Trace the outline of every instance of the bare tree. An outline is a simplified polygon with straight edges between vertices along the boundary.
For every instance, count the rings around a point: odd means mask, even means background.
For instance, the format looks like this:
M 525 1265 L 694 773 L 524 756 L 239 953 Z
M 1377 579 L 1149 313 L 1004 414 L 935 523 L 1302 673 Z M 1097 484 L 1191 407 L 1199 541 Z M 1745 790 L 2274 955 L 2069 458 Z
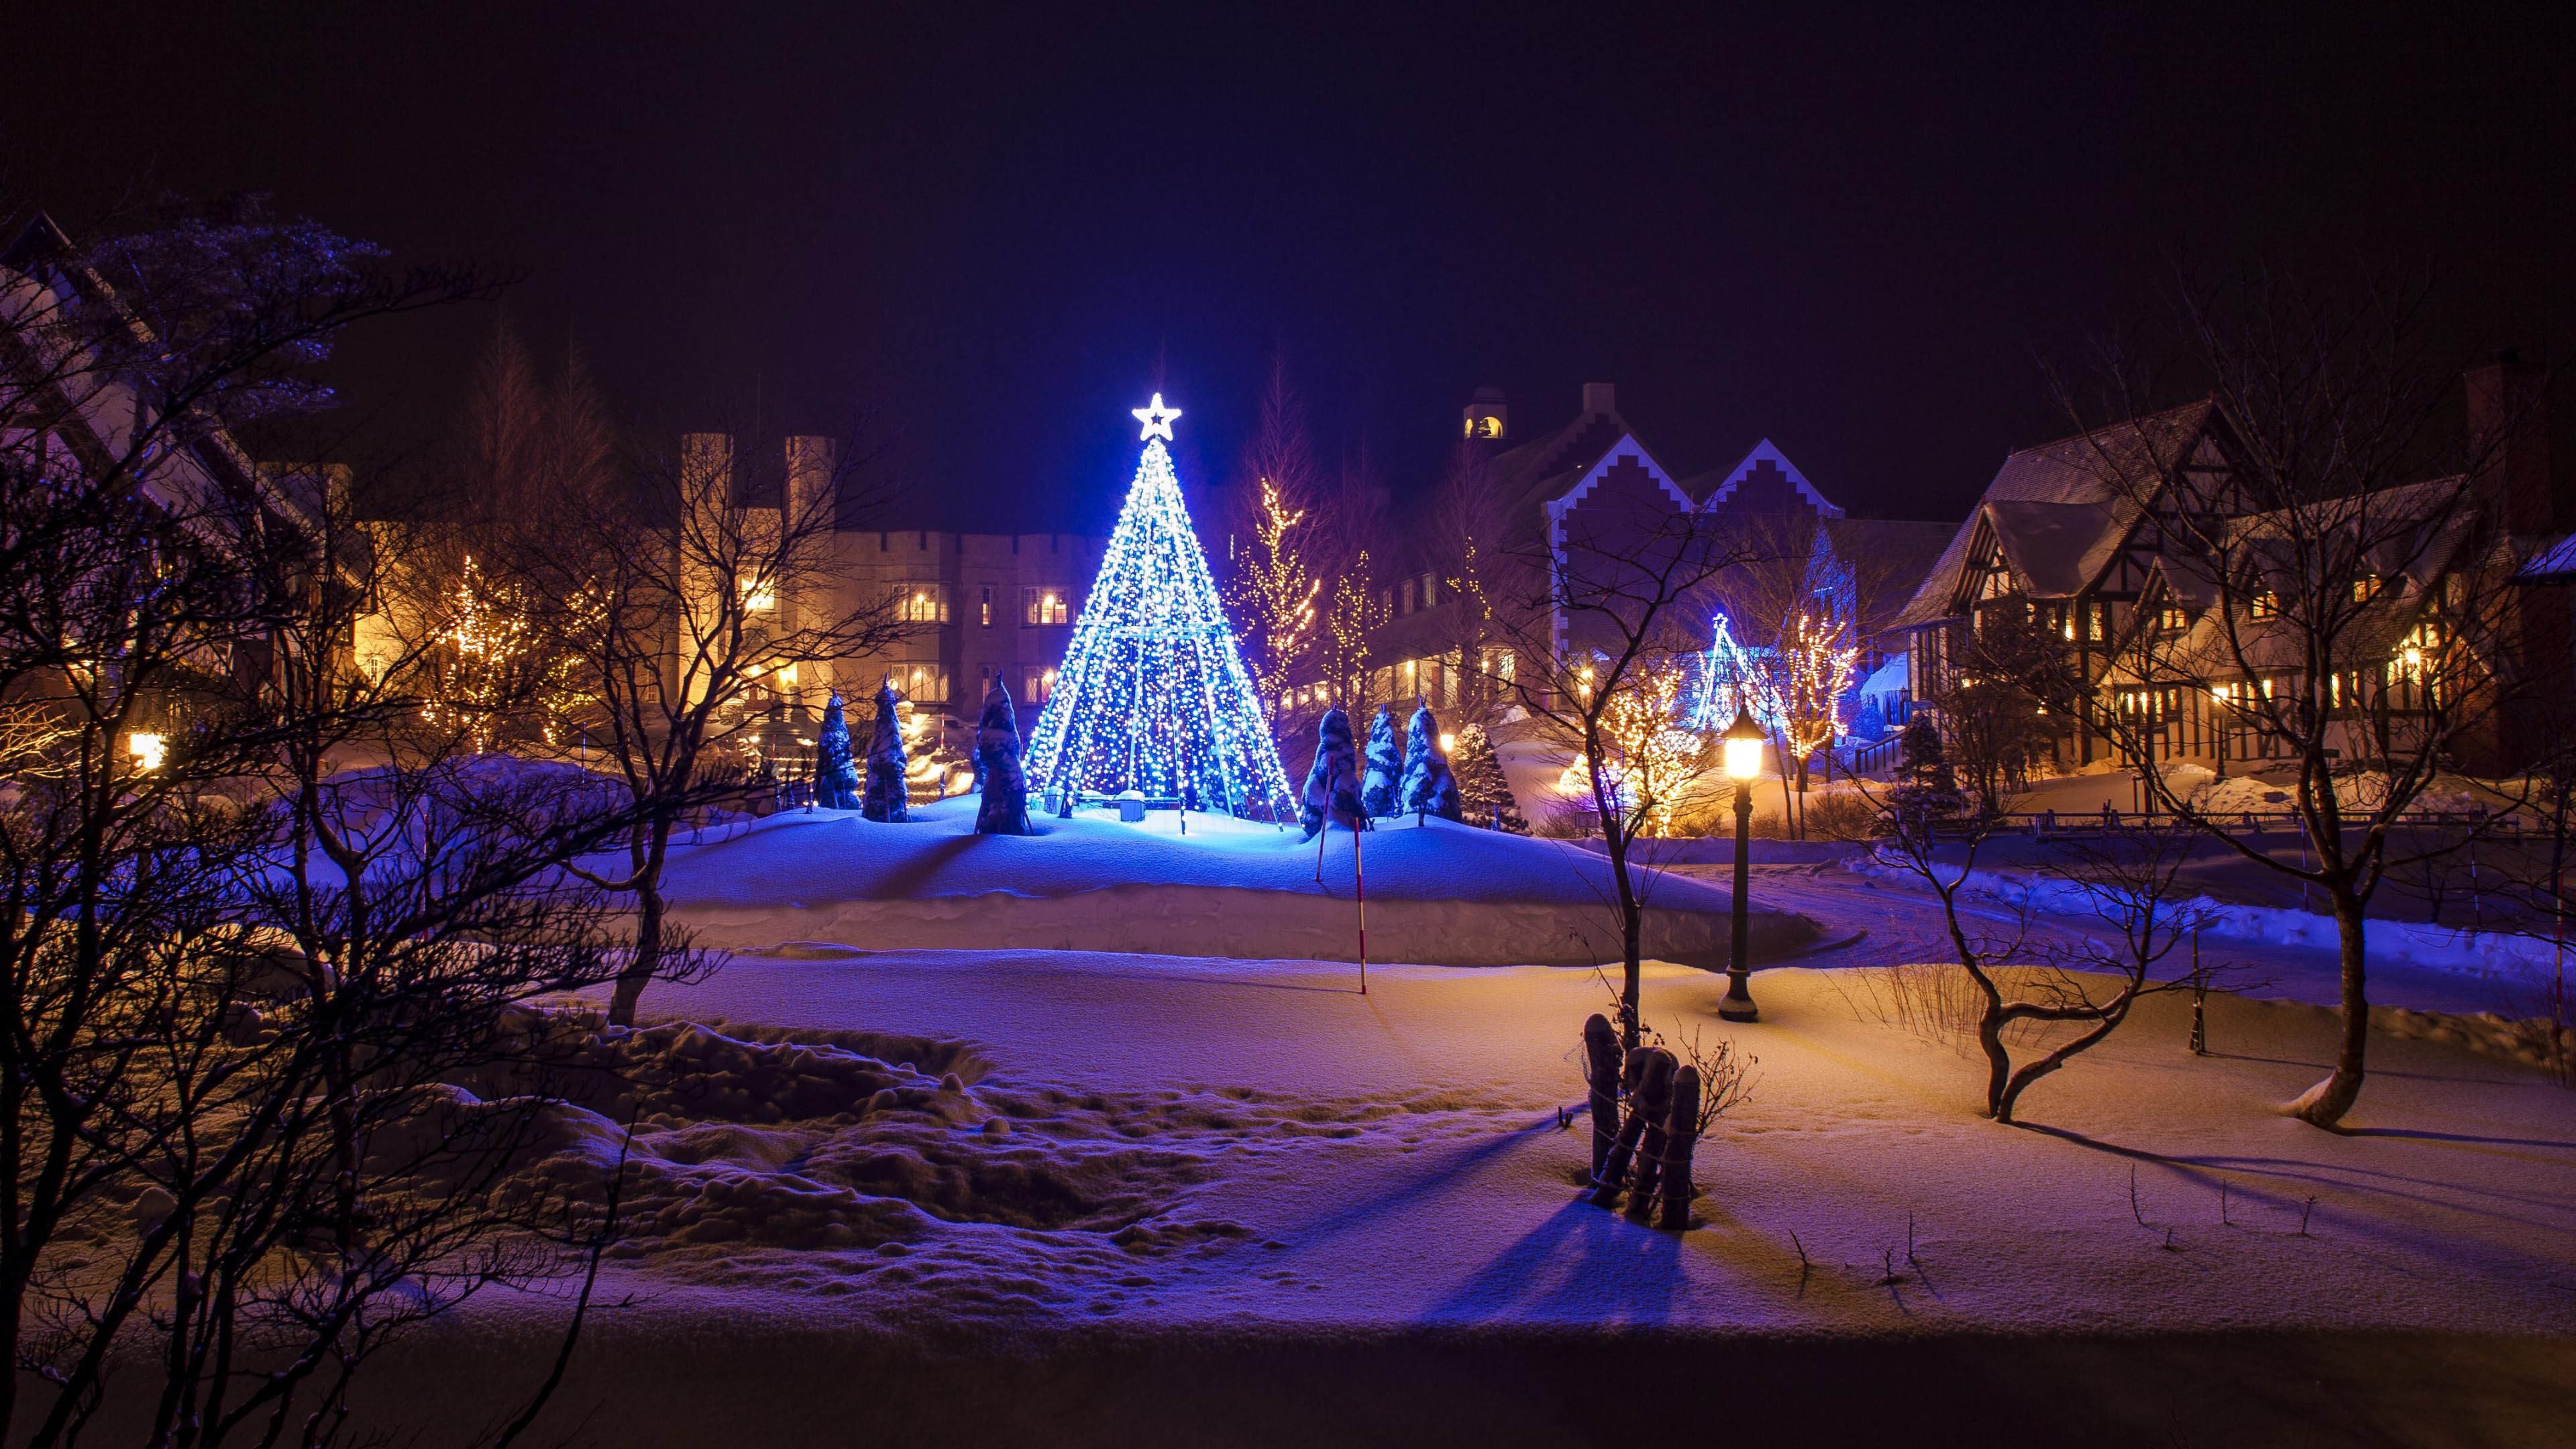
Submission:
M 629 485 L 559 492 L 552 507 L 512 534 L 507 565 L 530 598 L 556 603 L 554 647 L 579 660 L 585 737 L 624 783 L 640 814 L 626 841 L 625 869 L 589 876 L 601 888 L 634 893 L 638 918 L 633 957 L 611 1000 L 610 1021 L 630 1025 L 642 991 L 660 970 L 670 929 L 662 878 L 676 833 L 710 786 L 726 782 L 736 739 L 759 719 L 754 705 L 792 687 L 800 669 L 877 652 L 916 631 L 893 597 L 858 595 L 842 577 L 834 544 L 843 497 L 862 498 L 869 455 L 852 443 L 826 447 L 798 438 L 774 460 L 739 456 L 727 434 L 691 434 L 672 452 L 641 460 Z
M 1698 510 L 1675 511 L 1660 501 L 1609 495 L 1602 506 L 1566 519 L 1555 548 L 1524 560 L 1524 576 L 1539 580 L 1542 592 L 1516 601 L 1508 615 L 1516 671 L 1508 683 L 1514 697 L 1551 739 L 1572 751 L 1582 772 L 1588 800 L 1608 855 L 1624 968 L 1620 1025 L 1623 1048 L 1638 1045 L 1643 921 L 1652 883 L 1638 869 L 1635 840 L 1671 803 L 1671 790 L 1694 769 L 1650 770 L 1644 755 L 1667 750 L 1674 734 L 1689 737 L 1697 759 L 1708 742 L 1687 727 L 1678 692 L 1667 687 L 1701 648 L 1709 581 L 1744 558 L 1743 546 Z
M 2196 984 L 2171 974 L 2166 965 L 2207 923 L 2207 910 L 2187 891 L 2180 874 L 2203 835 L 2174 821 L 2131 823 L 2053 837 L 2037 878 L 2002 901 L 2010 913 L 1999 929 L 1991 912 L 1969 908 L 1963 898 L 1990 891 L 1978 878 L 1977 859 L 1996 829 L 1995 811 L 1958 819 L 1917 795 L 1879 793 L 1855 784 L 1883 813 L 1877 856 L 1926 883 L 1940 904 L 1951 957 L 1973 989 L 1973 1037 L 1988 1066 L 1983 1110 L 1996 1121 L 2010 1122 L 2027 1089 L 2111 1036 L 2143 997 Z M 2088 925 L 2070 941 L 2045 936 L 2034 928 L 2044 906 L 2086 919 Z M 2063 1032 L 2036 1054 L 2015 1063 L 2016 1036 L 2025 1031 Z
M 2083 688 L 2070 669 L 2066 652 L 2032 611 L 2007 606 L 1986 611 L 1952 651 L 1952 667 L 1930 701 L 1941 723 L 1949 761 L 1984 813 L 1999 814 L 2006 798 L 2023 790 L 2033 769 L 2058 741 L 2060 722 L 2073 716 Z
M 1529 601 L 1545 596 L 1544 584 L 1527 577 L 1531 552 L 1510 546 L 1511 503 L 1486 448 L 1469 440 L 1455 445 L 1432 500 L 1428 541 L 1433 561 L 1449 599 L 1449 651 L 1459 662 L 1457 717 L 1460 722 L 1492 727 L 1513 696 L 1510 678 L 1512 639 L 1530 632 Z
M 2422 854 L 2398 837 L 2403 818 L 2453 758 L 2510 763 L 2515 703 L 2564 687 L 2564 648 L 2539 647 L 2512 574 L 2546 524 L 2546 489 L 2526 478 L 2538 391 L 2517 384 L 2473 401 L 2478 419 L 2461 445 L 2445 446 L 2441 421 L 2458 403 L 2453 371 L 2430 363 L 2421 341 L 2427 286 L 2378 283 L 2310 290 L 2256 273 L 2219 288 L 2184 291 L 2176 311 L 2176 350 L 2208 384 L 2216 424 L 2205 433 L 2128 423 L 2087 434 L 2094 470 L 2118 504 L 2136 511 L 2161 552 L 2160 575 L 2122 630 L 2093 722 L 2134 763 L 2151 805 L 2225 842 L 2246 860 L 2320 891 L 2339 926 L 2343 1035 L 2334 1071 L 2288 1108 L 2310 1124 L 2331 1128 L 2351 1110 L 2364 1082 L 2368 1042 L 2367 909 L 2381 881 Z M 2175 730 L 2198 721 L 2218 737 L 2219 758 L 2286 772 L 2306 851 L 2286 859 L 2241 836 L 2233 817 L 2205 814 L 2162 768 Z M 2111 348 L 2103 372 L 2118 416 L 2139 417 L 2144 385 L 2132 351 Z M 2059 383 L 2071 414 L 2086 412 L 2072 384 Z
M 601 982 L 624 966 L 618 903 L 563 878 L 561 866 L 623 833 L 632 808 L 584 780 L 488 776 L 458 762 L 454 735 L 423 734 L 411 660 L 366 675 L 346 667 L 370 549 L 329 478 L 252 467 L 227 425 L 316 404 L 308 369 L 351 324 L 490 293 L 470 270 L 381 275 L 363 247 L 239 206 L 84 249 L 55 234 L 0 278 L 0 692 L 17 721 L 0 801 L 0 1138 L 12 1191 L 0 1200 L 0 1331 L 14 1371 L 0 1390 L 0 1425 L 23 1443 L 68 1444 L 105 1398 L 124 1343 L 148 1345 L 157 1443 L 334 1442 L 355 1375 L 386 1340 L 487 1283 L 544 1276 L 562 1249 L 601 1242 L 595 1204 L 496 1200 L 489 1192 L 545 1097 L 418 1133 L 448 1073 L 525 1054 L 506 1018 L 535 994 Z M 25 1423 L 18 1399 L 32 1382 L 53 1390 Z

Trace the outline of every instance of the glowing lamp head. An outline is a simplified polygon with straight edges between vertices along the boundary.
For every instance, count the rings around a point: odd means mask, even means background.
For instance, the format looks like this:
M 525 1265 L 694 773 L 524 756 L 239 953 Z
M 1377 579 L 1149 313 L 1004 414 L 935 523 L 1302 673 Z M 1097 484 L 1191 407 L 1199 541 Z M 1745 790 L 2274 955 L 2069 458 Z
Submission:
M 1444 755 L 1453 753 L 1456 747 L 1457 736 L 1452 732 L 1442 732 L 1439 737 L 1439 746 Z
M 1722 734 L 1724 768 L 1727 775 L 1739 781 L 1754 779 L 1759 775 L 1766 736 L 1761 728 L 1751 717 L 1748 709 L 1740 707 L 1738 717 Z
M 133 732 L 127 736 L 128 753 L 140 771 L 154 772 L 162 768 L 166 755 L 166 740 L 159 733 Z

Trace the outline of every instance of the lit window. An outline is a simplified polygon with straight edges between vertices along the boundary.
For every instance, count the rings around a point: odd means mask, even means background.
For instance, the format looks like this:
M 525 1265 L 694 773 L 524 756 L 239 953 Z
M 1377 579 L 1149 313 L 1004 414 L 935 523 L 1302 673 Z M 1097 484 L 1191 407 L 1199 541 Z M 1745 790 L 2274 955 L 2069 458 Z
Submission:
M 1023 590 L 1023 623 L 1030 626 L 1057 625 L 1066 623 L 1069 615 L 1069 603 L 1065 591 L 1055 588 L 1030 587 Z
M 160 770 L 166 758 L 166 740 L 161 734 L 146 732 L 132 732 L 127 737 L 127 749 L 138 770 L 148 773 Z
M 949 618 L 945 586 L 935 583 L 911 583 L 896 586 L 895 592 L 898 620 L 907 623 L 947 623 Z
M 935 662 L 915 662 L 896 666 L 892 680 L 898 693 L 906 701 L 946 702 L 949 692 L 948 677 L 943 667 Z
M 765 584 L 754 581 L 746 581 L 741 589 L 745 610 L 754 613 L 764 613 L 776 608 L 775 590 Z
M 980 625 L 989 629 L 993 624 L 993 589 L 989 586 L 985 586 L 980 589 Z

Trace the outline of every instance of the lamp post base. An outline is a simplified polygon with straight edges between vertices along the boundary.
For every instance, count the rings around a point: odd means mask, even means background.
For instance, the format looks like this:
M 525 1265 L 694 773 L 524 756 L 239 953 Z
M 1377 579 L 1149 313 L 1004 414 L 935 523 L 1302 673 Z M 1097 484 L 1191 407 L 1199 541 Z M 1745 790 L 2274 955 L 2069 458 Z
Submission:
M 1741 970 L 1729 969 L 1730 982 L 1728 992 L 1718 1005 L 1718 1014 L 1721 1019 L 1732 1022 L 1753 1022 L 1758 1020 L 1758 1008 L 1747 988 L 1748 972 Z

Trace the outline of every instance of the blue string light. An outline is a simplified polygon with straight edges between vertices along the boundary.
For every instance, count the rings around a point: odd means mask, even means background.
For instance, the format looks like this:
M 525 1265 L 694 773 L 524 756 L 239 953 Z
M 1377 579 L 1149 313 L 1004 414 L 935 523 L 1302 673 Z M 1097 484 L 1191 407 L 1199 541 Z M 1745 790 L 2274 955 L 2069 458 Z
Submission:
M 1282 763 L 1192 526 L 1165 443 L 1178 410 L 1165 408 L 1158 393 L 1149 408 L 1136 410 L 1147 446 L 1029 746 L 1029 778 L 1051 800 L 1070 792 L 1113 794 L 1133 789 L 1158 799 L 1191 796 L 1202 806 L 1232 811 L 1280 809 L 1290 798 Z

